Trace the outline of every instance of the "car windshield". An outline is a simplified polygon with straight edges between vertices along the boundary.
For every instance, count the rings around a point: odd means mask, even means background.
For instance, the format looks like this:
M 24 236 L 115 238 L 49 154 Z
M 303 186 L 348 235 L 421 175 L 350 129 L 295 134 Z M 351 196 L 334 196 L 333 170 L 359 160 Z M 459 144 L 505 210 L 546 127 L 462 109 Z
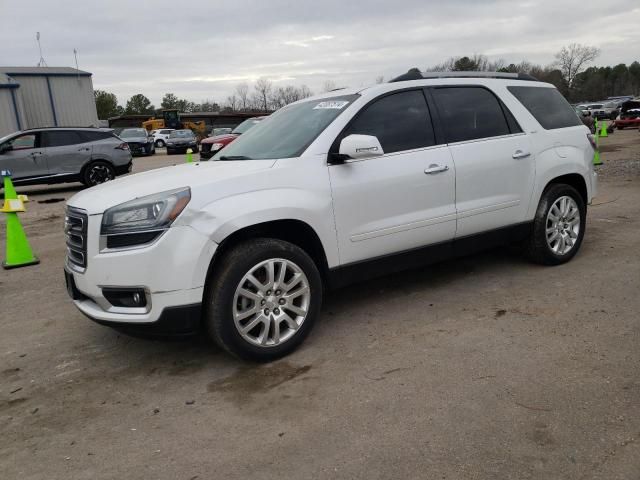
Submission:
M 189 130 L 177 130 L 170 133 L 169 138 L 185 138 L 192 137 L 193 133 Z
M 254 119 L 248 119 L 241 123 L 236 127 L 235 127 L 231 133 L 236 134 L 242 134 L 244 133 L 252 127 L 259 123 L 262 120 Z
M 145 137 L 147 136 L 147 132 L 145 129 L 141 128 L 136 128 L 132 129 L 123 129 L 119 136 L 122 138 Z
M 241 136 L 214 156 L 212 160 L 242 160 L 265 159 L 290 158 L 299 156 L 318 136 L 331 123 L 357 99 L 358 95 L 343 96 L 312 100 L 286 106 L 259 123 Z

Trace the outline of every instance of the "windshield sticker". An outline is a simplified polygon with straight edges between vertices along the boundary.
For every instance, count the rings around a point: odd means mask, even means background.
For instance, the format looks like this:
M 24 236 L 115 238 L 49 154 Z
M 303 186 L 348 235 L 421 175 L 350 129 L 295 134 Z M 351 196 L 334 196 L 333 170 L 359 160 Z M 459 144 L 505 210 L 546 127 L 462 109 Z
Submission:
M 324 101 L 319 103 L 312 109 L 337 109 L 339 110 L 345 107 L 349 102 L 350 101 Z

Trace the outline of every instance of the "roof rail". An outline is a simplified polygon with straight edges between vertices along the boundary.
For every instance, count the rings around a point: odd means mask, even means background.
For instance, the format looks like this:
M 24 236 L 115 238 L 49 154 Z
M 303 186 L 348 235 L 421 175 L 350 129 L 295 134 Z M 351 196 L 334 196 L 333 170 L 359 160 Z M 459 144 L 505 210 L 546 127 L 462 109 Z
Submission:
M 536 78 L 526 73 L 493 72 L 481 71 L 458 71 L 436 72 L 421 72 L 416 69 L 413 69 L 408 71 L 408 72 L 393 79 L 389 82 L 394 82 L 425 79 L 442 78 L 493 78 L 504 79 L 521 80 L 538 81 Z

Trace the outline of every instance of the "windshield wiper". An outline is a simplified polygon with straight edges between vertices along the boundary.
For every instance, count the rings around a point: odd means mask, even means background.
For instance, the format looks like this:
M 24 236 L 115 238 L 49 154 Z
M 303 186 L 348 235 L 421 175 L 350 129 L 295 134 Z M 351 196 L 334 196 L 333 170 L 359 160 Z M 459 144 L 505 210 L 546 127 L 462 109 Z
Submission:
M 219 161 L 225 161 L 244 160 L 251 160 L 251 158 L 246 156 L 241 155 L 229 156 L 224 155 L 218 158 Z

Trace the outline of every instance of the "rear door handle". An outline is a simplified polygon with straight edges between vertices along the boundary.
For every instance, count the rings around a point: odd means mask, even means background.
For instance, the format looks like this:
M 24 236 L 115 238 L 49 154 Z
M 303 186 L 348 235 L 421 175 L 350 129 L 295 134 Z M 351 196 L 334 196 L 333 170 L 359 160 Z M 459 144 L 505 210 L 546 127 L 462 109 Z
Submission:
M 446 165 L 443 166 L 435 164 L 431 164 L 428 168 L 424 170 L 424 173 L 429 175 L 431 174 L 435 174 L 447 171 L 449 170 L 449 167 Z
M 520 159 L 528 157 L 531 155 L 530 152 L 528 152 L 521 150 L 517 150 L 513 153 L 512 158 L 515 159 Z

